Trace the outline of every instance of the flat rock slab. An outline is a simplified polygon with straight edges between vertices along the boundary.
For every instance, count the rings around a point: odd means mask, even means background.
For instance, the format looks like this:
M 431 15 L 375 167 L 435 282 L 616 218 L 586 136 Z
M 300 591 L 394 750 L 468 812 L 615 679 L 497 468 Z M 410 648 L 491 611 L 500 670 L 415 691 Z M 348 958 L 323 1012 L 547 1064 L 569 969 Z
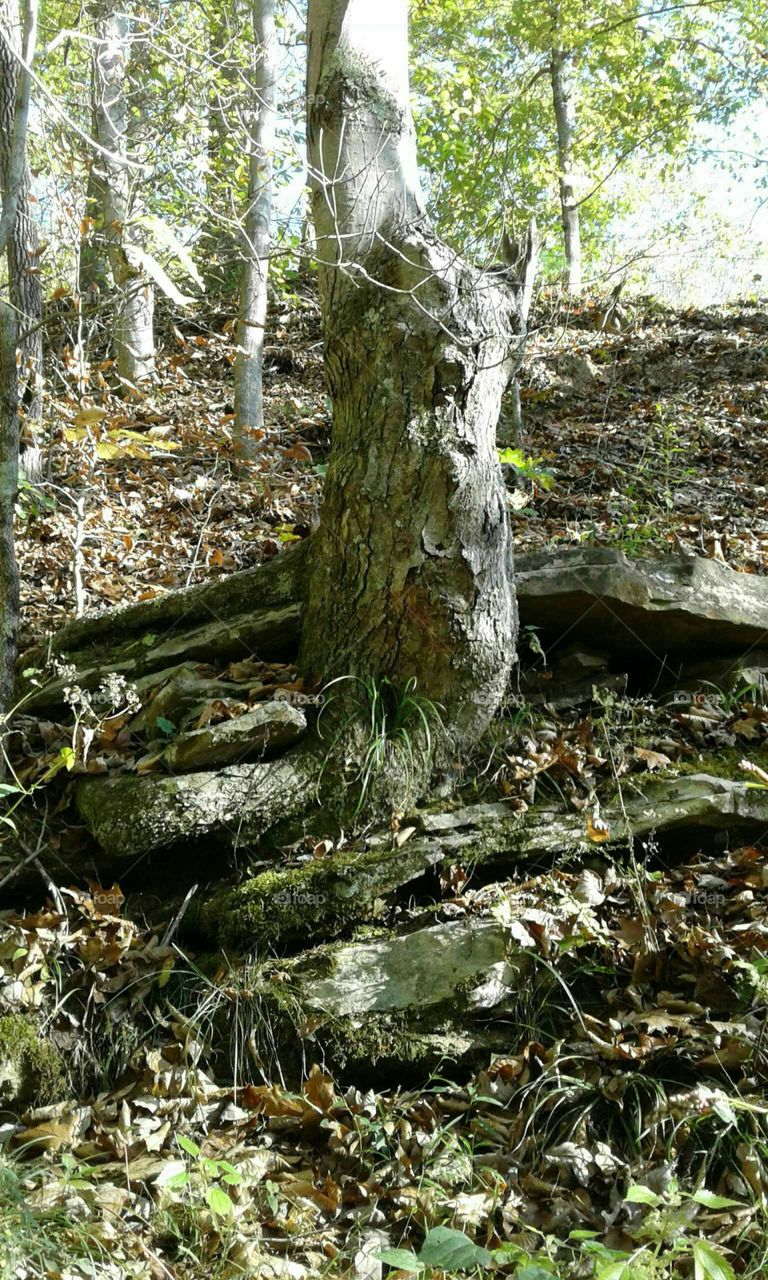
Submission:
M 542 805 L 520 814 L 506 801 L 461 807 L 441 813 L 423 813 L 413 818 L 420 830 L 400 848 L 384 837 L 363 851 L 347 850 L 292 867 L 275 866 L 236 885 L 223 887 L 207 899 L 197 913 L 196 926 L 223 945 L 270 945 L 278 940 L 307 942 L 331 938 L 357 919 L 375 918 L 377 901 L 440 867 L 452 864 L 507 867 L 529 859 L 594 854 L 596 846 L 584 814 Z M 666 780 L 644 779 L 642 793 L 625 793 L 624 806 L 617 799 L 604 805 L 605 847 L 627 845 L 630 839 L 674 832 L 725 829 L 752 839 L 768 836 L 768 789 L 753 788 L 741 782 L 701 774 Z
M 119 860 L 215 835 L 221 843 L 234 846 L 256 837 L 304 804 L 317 780 L 317 765 L 309 763 L 300 750 L 289 757 L 266 763 L 243 763 L 189 774 L 103 777 L 84 779 L 77 788 L 76 803 L 87 826 L 99 844 L 107 860 Z
M 696 557 L 690 559 L 630 560 L 620 552 L 604 548 L 582 548 L 554 553 L 539 552 L 518 557 L 515 569 L 521 624 L 539 629 L 545 647 L 578 640 L 597 645 L 599 649 L 659 663 L 671 654 L 695 657 L 716 652 L 735 654 L 768 642 L 768 578 L 736 572 L 717 561 Z
M 187 771 L 260 758 L 265 759 L 290 747 L 303 736 L 307 728 L 306 717 L 300 709 L 284 702 L 265 702 L 245 714 L 202 729 L 180 734 L 165 750 L 162 757 L 164 765 L 172 770 Z
M 443 923 L 400 936 L 348 944 L 305 954 L 297 984 L 300 1002 L 307 1008 L 335 1017 L 425 1009 L 454 1000 L 462 990 L 462 1008 L 479 1010 L 500 1003 L 514 987 L 521 966 L 512 958 L 510 932 L 495 921 L 467 919 Z

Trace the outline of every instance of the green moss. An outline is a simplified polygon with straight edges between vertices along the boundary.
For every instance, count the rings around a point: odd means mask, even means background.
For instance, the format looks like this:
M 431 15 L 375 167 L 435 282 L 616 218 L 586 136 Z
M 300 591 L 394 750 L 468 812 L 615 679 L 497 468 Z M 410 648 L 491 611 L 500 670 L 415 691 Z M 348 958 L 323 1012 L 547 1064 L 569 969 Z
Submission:
M 298 868 L 264 872 L 241 885 L 217 895 L 201 911 L 203 929 L 216 934 L 224 944 L 251 944 L 276 940 L 308 940 L 336 935 L 357 921 L 373 904 L 377 897 L 392 890 L 402 880 L 403 853 L 378 849 L 365 853 L 355 850 L 312 861 Z
M 768 750 L 764 744 L 757 747 L 746 744 L 741 747 L 726 747 L 711 751 L 697 752 L 676 762 L 671 768 L 660 771 L 652 776 L 660 779 L 701 774 L 743 782 L 754 781 L 747 772 L 740 767 L 740 762 L 746 759 L 764 769 L 768 769 Z
M 13 1014 L 0 1017 L 0 1100 L 7 1103 L 44 1105 L 60 1099 L 66 1091 L 66 1077 L 61 1056 L 51 1042 L 40 1036 L 39 1030 L 33 1020 L 24 1015 Z

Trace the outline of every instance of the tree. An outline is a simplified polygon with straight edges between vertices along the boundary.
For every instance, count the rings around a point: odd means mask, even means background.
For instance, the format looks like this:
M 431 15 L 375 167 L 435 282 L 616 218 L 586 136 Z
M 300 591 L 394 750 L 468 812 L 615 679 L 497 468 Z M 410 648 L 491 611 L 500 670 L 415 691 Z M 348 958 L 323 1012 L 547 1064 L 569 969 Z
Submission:
M 566 286 L 572 295 L 579 294 L 582 284 L 582 261 L 579 205 L 574 177 L 574 141 L 576 130 L 574 107 L 574 92 L 571 74 L 569 53 L 559 49 L 553 49 L 550 66 L 550 74 L 557 138 L 558 180 L 566 271 Z
M 253 451 L 248 428 L 263 428 L 262 375 L 264 332 L 267 309 L 267 290 L 272 212 L 273 152 L 275 139 L 277 46 L 274 0 L 253 0 L 252 13 L 255 66 L 253 81 L 253 120 L 249 145 L 249 174 L 247 204 L 241 232 L 243 247 L 237 335 L 237 353 L 234 372 L 235 446 L 240 457 L 249 457 Z
M 565 0 L 534 7 L 526 0 L 503 0 L 491 9 L 477 0 L 415 0 L 417 122 L 423 156 L 433 181 L 432 202 L 437 222 L 463 243 L 479 242 L 486 249 L 497 240 L 504 217 L 534 214 L 545 232 L 563 226 L 562 249 L 552 266 L 577 283 L 579 248 L 587 255 L 603 241 L 608 221 L 633 194 L 619 193 L 612 179 L 629 161 L 653 161 L 660 179 L 679 172 L 696 157 L 695 136 L 702 124 L 725 124 L 747 103 L 761 99 L 768 77 L 768 66 L 761 52 L 768 35 L 764 11 L 751 0 L 654 6 L 635 0 L 606 0 L 597 7 L 588 0 Z
M 94 172 L 98 185 L 105 242 L 116 294 L 115 351 L 118 374 L 124 386 L 134 386 L 153 376 L 155 352 L 153 328 L 154 299 L 153 290 L 144 270 L 141 248 L 131 241 L 131 220 L 133 197 L 130 170 L 127 164 L 130 108 L 128 74 L 131 23 L 125 6 L 117 0 L 94 0 L 92 11 L 96 32 L 92 63 L 93 115 L 96 140 L 104 150 L 94 160 Z
M 333 408 L 333 443 L 320 522 L 309 575 L 302 647 L 302 665 L 312 677 L 386 681 L 400 694 L 414 687 L 441 710 L 453 744 L 476 741 L 504 697 L 515 652 L 516 614 L 509 517 L 494 436 L 501 396 L 514 365 L 530 287 L 530 253 L 524 289 L 495 283 L 461 260 L 431 230 L 423 209 L 409 96 L 407 0 L 391 0 L 384 10 L 375 0 L 310 0 L 308 22 L 308 154 L 324 328 L 326 377 Z
M 29 167 L 25 159 L 16 201 L 16 215 L 6 248 L 10 301 L 15 310 L 20 332 L 21 376 L 23 387 L 22 401 L 26 420 L 33 426 L 40 422 L 42 411 L 42 292 L 40 274 L 40 248 L 38 228 L 31 211 Z M 21 38 L 17 0 L 0 0 L 0 168 L 4 174 L 8 172 L 18 85 Z
M 14 510 L 18 484 L 19 418 L 16 349 L 18 334 L 18 320 L 15 308 L 3 301 L 0 305 L 0 713 L 7 714 L 11 706 L 18 627 L 19 587 L 14 541 Z M 26 140 L 29 114 L 31 78 L 28 70 L 34 54 L 38 13 L 37 0 L 27 0 L 22 48 L 23 62 L 16 79 L 14 108 L 10 119 L 4 117 L 2 124 L 10 127 L 10 142 L 2 159 L 2 211 L 0 215 L 0 255 L 5 253 L 16 231 L 19 199 L 24 191 L 26 168 Z M 4 25 L 0 31 L 0 40 L 7 40 L 7 29 Z

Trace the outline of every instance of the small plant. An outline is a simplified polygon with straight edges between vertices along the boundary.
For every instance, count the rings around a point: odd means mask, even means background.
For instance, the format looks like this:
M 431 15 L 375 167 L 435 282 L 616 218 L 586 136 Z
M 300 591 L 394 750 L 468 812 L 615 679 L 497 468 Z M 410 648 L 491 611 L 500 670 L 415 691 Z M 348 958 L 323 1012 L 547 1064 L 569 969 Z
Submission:
M 499 461 L 501 465 L 511 465 L 522 478 L 531 482 L 543 490 L 550 491 L 555 483 L 553 474 L 543 465 L 545 460 L 541 457 L 526 456 L 522 449 L 505 448 L 499 451 Z
M 359 795 L 354 814 L 355 818 L 361 812 L 374 780 L 393 759 L 403 770 L 405 777 L 405 790 L 409 790 L 416 772 L 416 749 L 420 750 L 427 758 L 432 756 L 433 730 L 442 730 L 441 707 L 429 699 L 418 694 L 416 677 L 410 677 L 402 692 L 386 677 L 379 679 L 348 676 L 331 681 L 327 689 L 335 685 L 348 684 L 348 697 L 343 700 L 343 718 L 326 757 L 326 765 L 337 746 L 355 725 L 360 726 L 364 739 L 351 784 L 359 786 Z M 337 700 L 332 694 L 324 703 L 318 721 L 318 731 L 323 713 Z
M 196 1143 L 183 1135 L 177 1135 L 176 1140 L 178 1145 L 188 1158 L 169 1162 L 159 1175 L 158 1184 L 171 1190 L 186 1189 L 188 1201 L 192 1207 L 202 1209 L 205 1205 L 218 1219 L 230 1219 L 234 1212 L 234 1204 L 225 1188 L 240 1185 L 241 1175 L 229 1161 L 207 1157 Z

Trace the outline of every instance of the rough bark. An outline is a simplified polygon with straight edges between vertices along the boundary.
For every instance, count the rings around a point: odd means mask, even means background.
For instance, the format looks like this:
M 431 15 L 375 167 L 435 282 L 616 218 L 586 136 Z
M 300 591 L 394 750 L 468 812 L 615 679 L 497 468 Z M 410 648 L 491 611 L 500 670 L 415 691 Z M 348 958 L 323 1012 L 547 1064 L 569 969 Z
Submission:
M 514 288 L 485 282 L 429 231 L 422 210 L 408 97 L 407 3 L 397 0 L 383 10 L 372 1 L 316 0 L 309 5 L 308 150 L 325 335 L 326 375 L 333 406 L 334 442 L 308 588 L 302 651 L 303 667 L 313 677 L 387 677 L 401 689 L 415 678 L 419 693 L 442 706 L 444 722 L 455 740 L 474 740 L 489 722 L 504 692 L 515 650 L 516 619 L 509 520 L 494 438 L 501 395 L 513 366 L 523 319 Z
M 14 509 L 18 484 L 18 392 L 16 354 L 17 329 L 15 311 L 7 304 L 0 301 L 0 714 L 8 713 L 12 704 L 14 668 L 19 615 L 19 581 L 14 542 Z
M 40 422 L 42 412 L 42 292 L 40 275 L 39 232 L 31 211 L 29 167 L 24 160 L 18 190 L 15 216 L 7 247 L 9 295 L 17 316 L 20 335 L 21 375 L 19 387 L 25 420 L 32 428 Z M 21 52 L 22 42 L 17 0 L 0 0 L 0 171 L 3 175 L 3 201 L 7 198 L 6 177 L 9 165 L 19 79 L 18 56 Z
M 154 297 L 152 287 L 131 252 L 130 229 L 132 194 L 129 171 L 125 164 L 129 124 L 128 69 L 131 20 L 117 0 L 96 0 L 92 7 L 96 28 L 93 62 L 93 95 L 94 123 L 97 142 L 109 152 L 109 158 L 101 153 L 95 161 L 93 171 L 100 188 L 104 237 L 116 294 L 116 309 L 114 345 L 118 374 L 125 387 L 134 387 L 154 375 L 154 340 L 153 329 Z
M 252 15 L 256 63 L 253 86 L 253 124 L 249 144 L 249 175 L 247 208 L 242 228 L 243 254 L 237 334 L 237 355 L 234 371 L 235 447 L 239 458 L 251 458 L 255 452 L 255 443 L 248 429 L 263 427 L 262 376 L 272 210 L 273 161 L 276 115 L 277 42 L 274 0 L 253 0 Z
M 566 284 L 570 294 L 578 296 L 582 287 L 582 264 L 579 207 L 575 185 L 573 153 L 576 122 L 568 55 L 560 49 L 553 53 L 550 70 L 554 111 L 556 121 L 559 186 L 566 266 Z
M 13 306 L 0 301 L 0 714 L 7 714 L 12 707 L 14 674 L 18 630 L 19 584 L 14 539 L 14 509 L 18 483 L 19 436 L 18 407 L 18 375 L 16 357 L 18 334 L 17 312 Z M 2 211 L 0 215 L 0 254 L 4 253 L 14 237 L 18 222 L 18 204 L 23 190 L 26 167 L 26 141 L 29 113 L 31 76 L 21 67 L 16 78 L 14 104 L 11 118 L 0 122 L 6 129 L 10 124 L 10 134 L 2 174 Z M 28 65 L 34 54 L 37 23 L 37 0 L 28 0 L 25 16 L 23 47 L 24 59 Z

